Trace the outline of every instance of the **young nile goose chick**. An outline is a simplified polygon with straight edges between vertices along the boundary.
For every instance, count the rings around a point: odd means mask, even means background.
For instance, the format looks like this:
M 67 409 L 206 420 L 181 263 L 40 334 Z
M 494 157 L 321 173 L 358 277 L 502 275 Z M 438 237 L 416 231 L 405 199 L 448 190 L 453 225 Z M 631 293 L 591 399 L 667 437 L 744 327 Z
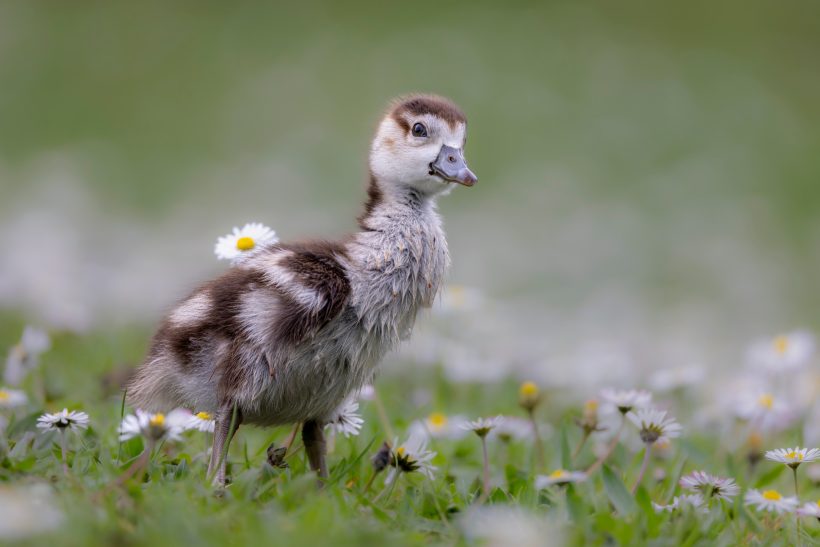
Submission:
M 464 161 L 466 118 L 456 105 L 440 96 L 416 95 L 397 100 L 381 121 L 371 147 L 368 197 L 358 232 L 342 240 L 279 243 L 261 249 L 217 279 L 202 285 L 168 314 L 155 335 L 149 354 L 126 391 L 130 404 L 151 412 L 180 407 L 213 412 L 216 422 L 209 473 L 216 471 L 216 481 L 224 484 L 227 447 L 239 423 L 274 425 L 303 422 L 302 434 L 310 465 L 322 478 L 327 476 L 323 427 L 346 398 L 353 395 L 372 378 L 382 356 L 409 335 L 420 307 L 431 307 L 450 262 L 435 198 L 450 191 L 454 182 L 471 187 L 477 180 Z

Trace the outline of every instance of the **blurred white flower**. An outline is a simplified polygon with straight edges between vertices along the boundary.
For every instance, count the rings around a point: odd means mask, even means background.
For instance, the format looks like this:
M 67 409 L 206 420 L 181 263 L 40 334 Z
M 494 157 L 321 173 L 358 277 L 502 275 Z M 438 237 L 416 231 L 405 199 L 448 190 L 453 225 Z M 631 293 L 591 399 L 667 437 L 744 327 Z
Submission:
M 435 438 L 444 438 L 454 440 L 463 438 L 467 433 L 462 426 L 468 421 L 463 415 L 455 415 L 449 416 L 441 412 L 433 412 L 422 420 L 417 420 L 411 423 L 408 428 L 409 435 L 420 435 Z
M 533 423 L 526 419 L 514 416 L 504 416 L 503 418 L 490 433 L 489 437 L 495 437 L 504 442 L 508 442 L 511 440 L 523 440 L 533 438 Z M 546 424 L 539 424 L 539 433 L 542 438 L 548 437 L 552 432 Z
M 522 509 L 504 505 L 491 505 L 477 506 L 473 505 L 459 518 L 458 523 L 466 537 L 480 545 L 487 547 L 507 547 L 513 545 L 517 547 L 546 547 L 564 545 L 564 540 L 560 528 L 542 515 L 533 514 Z
M 135 437 L 140 436 L 151 442 L 166 440 L 174 441 L 179 439 L 190 423 L 191 415 L 188 411 L 177 409 L 166 415 L 162 413 L 147 413 L 137 408 L 135 414 L 125 416 L 119 428 L 120 441 L 124 441 Z
M 794 447 L 796 448 L 777 449 L 766 452 L 765 456 L 766 460 L 782 463 L 794 469 L 803 463 L 807 463 L 817 461 L 820 457 L 820 449 L 812 448 L 813 449 Z
M 747 492 L 744 499 L 746 504 L 755 506 L 758 510 L 779 513 L 790 512 L 794 511 L 798 504 L 797 497 L 785 497 L 775 490 L 767 490 L 762 492 L 758 490 L 754 489 Z
M 28 401 L 28 398 L 24 391 L 2 388 L 0 391 L 0 408 L 12 408 L 25 405 Z
M 230 260 L 234 264 L 239 262 L 257 249 L 278 242 L 275 232 L 268 227 L 260 223 L 249 223 L 241 228 L 234 227 L 232 233 L 218 238 L 214 251 L 218 259 Z
M 411 434 L 406 442 L 398 446 L 398 439 L 394 440 L 393 445 L 397 447 L 391 451 L 390 458 L 391 458 L 390 465 L 393 467 L 386 478 L 385 483 L 388 484 L 397 478 L 398 474 L 403 472 L 407 473 L 417 471 L 428 479 L 433 480 L 436 467 L 431 464 L 431 460 L 435 457 L 436 453 L 426 449 L 426 438 L 422 435 L 413 435 Z
M 461 428 L 467 431 L 472 431 L 482 438 L 487 436 L 489 432 L 502 422 L 503 418 L 500 416 L 489 418 L 479 418 L 473 421 L 469 421 L 461 425 Z
M 681 478 L 679 483 L 682 487 L 699 493 L 708 498 L 712 497 L 729 501 L 739 493 L 740 489 L 733 479 L 729 478 L 721 478 L 707 473 L 703 471 L 695 471 Z
M 13 386 L 18 386 L 29 372 L 35 368 L 39 361 L 39 356 L 50 349 L 51 343 L 49 335 L 44 331 L 31 326 L 26 326 L 19 343 L 12 347 L 8 356 L 4 373 L 4 383 Z
M 535 488 L 538 490 L 544 489 L 552 485 L 558 484 L 559 485 L 570 483 L 581 482 L 587 480 L 587 476 L 584 472 L 570 471 L 562 469 L 557 469 L 547 475 L 537 475 L 535 481 Z
M 796 513 L 800 516 L 809 517 L 814 517 L 820 519 L 820 501 L 815 502 L 808 502 L 796 509 Z
M 486 299 L 483 294 L 479 289 L 457 285 L 447 285 L 440 294 L 437 304 L 433 309 L 442 313 L 465 312 L 473 312 L 481 308 Z
M 600 397 L 604 403 L 614 407 L 623 415 L 634 409 L 643 408 L 647 407 L 651 403 L 652 397 L 650 392 L 643 390 L 619 390 L 606 388 L 600 391 Z
M 768 391 L 759 389 L 743 391 L 738 394 L 734 409 L 736 416 L 749 422 L 755 430 L 766 431 L 780 431 L 790 426 L 797 417 L 797 412 L 788 402 L 787 397 Z
M 652 501 L 652 505 L 656 513 L 670 512 L 670 513 L 688 506 L 696 510 L 705 511 L 705 501 L 700 494 L 686 494 L 674 497 L 671 503 L 667 505 L 658 504 Z
M 691 365 L 682 367 L 663 369 L 655 371 L 649 376 L 648 384 L 652 389 L 662 393 L 684 388 L 695 386 L 703 382 L 706 378 L 706 372 L 703 366 L 697 365 Z
M 375 395 L 375 387 L 371 384 L 365 384 L 361 389 L 359 393 L 359 398 L 362 400 L 369 401 L 374 399 Z
M 64 516 L 55 502 L 51 488 L 44 484 L 36 484 L 24 486 L 1 485 L 0 491 L 0 538 L 7 541 L 24 539 L 39 534 L 51 532 L 59 527 L 64 522 Z
M 667 412 L 661 410 L 650 408 L 643 408 L 633 412 L 626 413 L 626 417 L 639 429 L 640 436 L 642 441 L 647 444 L 652 444 L 680 436 L 682 427 L 671 416 L 667 416 Z
M 89 417 L 87 413 L 80 411 L 68 411 L 65 407 L 61 412 L 49 414 L 47 413 L 40 416 L 37 421 L 37 427 L 46 430 L 69 430 L 67 431 L 79 430 L 87 428 L 89 421 Z
M 215 428 L 215 419 L 208 411 L 201 411 L 193 414 L 190 418 L 185 428 L 186 429 L 197 430 L 199 431 L 213 433 Z
M 815 351 L 815 339 L 811 334 L 805 331 L 796 331 L 779 335 L 771 339 L 760 340 L 753 344 L 749 351 L 749 361 L 751 366 L 775 375 L 792 372 L 804 368 L 811 360 Z
M 359 403 L 349 399 L 343 403 L 334 413 L 330 420 L 325 427 L 342 434 L 346 437 L 355 436 L 359 435 L 361 429 L 364 421 L 360 414 L 358 413 Z

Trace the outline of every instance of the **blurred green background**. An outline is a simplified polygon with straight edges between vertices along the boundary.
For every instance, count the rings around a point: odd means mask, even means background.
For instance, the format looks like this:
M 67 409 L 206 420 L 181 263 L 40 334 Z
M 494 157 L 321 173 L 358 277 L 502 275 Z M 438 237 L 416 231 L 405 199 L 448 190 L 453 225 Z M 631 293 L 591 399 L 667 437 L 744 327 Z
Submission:
M 0 305 L 4 316 L 1 343 L 13 342 L 23 321 L 76 331 L 137 326 L 145 336 L 162 311 L 196 282 L 223 269 L 210 252 L 216 237 L 245 222 L 258 220 L 274 227 L 283 239 L 351 231 L 362 201 L 369 139 L 389 98 L 410 91 L 433 91 L 455 99 L 471 119 L 467 155 L 481 182 L 473 190 L 458 189 L 441 202 L 453 256 L 452 282 L 475 288 L 496 306 L 468 319 L 458 335 L 499 362 L 537 362 L 568 364 L 616 354 L 645 363 L 703 361 L 718 365 L 737 357 L 737 341 L 795 326 L 819 327 L 820 231 L 820 4 L 813 2 L 728 1 L 724 2 L 406 2 L 402 3 L 38 2 L 0 2 Z

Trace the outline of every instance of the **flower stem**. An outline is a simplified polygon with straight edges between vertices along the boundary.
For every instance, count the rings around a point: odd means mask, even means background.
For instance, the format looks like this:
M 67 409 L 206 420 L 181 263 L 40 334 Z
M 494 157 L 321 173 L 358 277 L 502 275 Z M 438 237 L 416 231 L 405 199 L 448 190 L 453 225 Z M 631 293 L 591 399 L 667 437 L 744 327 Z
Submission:
M 795 495 L 799 499 L 798 485 L 797 472 L 797 467 L 792 467 L 794 481 Z
M 645 452 L 641 467 L 636 481 L 631 490 L 631 493 L 634 494 L 641 483 L 648 466 L 652 445 L 651 443 L 647 443 L 645 448 Z
M 619 442 L 621 434 L 625 425 L 625 418 L 623 413 L 621 423 L 616 433 L 610 442 L 604 454 L 603 454 L 584 472 L 588 475 L 592 473 L 602 466 L 612 453 Z
M 585 444 L 590 435 L 590 431 L 585 429 L 583 435 L 571 457 L 571 461 L 574 461 L 578 455 L 579 455 Z
M 67 445 L 66 432 L 64 427 L 59 430 L 60 436 L 61 451 L 62 461 L 62 465 L 65 476 L 69 476 L 69 471 L 67 461 Z
M 796 533 L 797 545 L 802 546 L 801 535 L 800 516 L 796 514 Z M 799 499 L 798 487 L 797 470 L 797 466 L 792 467 L 794 483 L 795 493 L 795 498 Z
M 488 453 L 487 449 L 486 436 L 481 436 L 483 459 L 483 472 L 482 495 L 478 503 L 484 503 L 489 498 L 490 490 L 490 473 Z
M 543 469 L 545 465 L 545 461 L 543 447 L 534 412 L 534 408 L 529 408 L 528 411 L 529 417 L 533 431 L 536 461 L 539 469 Z

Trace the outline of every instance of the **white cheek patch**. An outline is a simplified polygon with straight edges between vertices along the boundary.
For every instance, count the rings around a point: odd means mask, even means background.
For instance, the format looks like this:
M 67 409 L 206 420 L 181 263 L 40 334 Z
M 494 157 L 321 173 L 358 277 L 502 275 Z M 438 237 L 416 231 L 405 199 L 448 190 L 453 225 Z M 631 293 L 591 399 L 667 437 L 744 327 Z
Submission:
M 212 298 L 205 292 L 194 295 L 172 311 L 169 317 L 169 321 L 173 326 L 178 327 L 192 326 L 203 322 L 210 312 L 212 305 Z
M 464 142 L 466 134 L 466 125 L 462 123 L 456 124 L 455 128 L 451 128 L 448 123 L 442 123 L 443 127 L 442 132 L 443 137 L 442 142 L 446 145 L 455 148 L 460 149 L 464 146 Z

